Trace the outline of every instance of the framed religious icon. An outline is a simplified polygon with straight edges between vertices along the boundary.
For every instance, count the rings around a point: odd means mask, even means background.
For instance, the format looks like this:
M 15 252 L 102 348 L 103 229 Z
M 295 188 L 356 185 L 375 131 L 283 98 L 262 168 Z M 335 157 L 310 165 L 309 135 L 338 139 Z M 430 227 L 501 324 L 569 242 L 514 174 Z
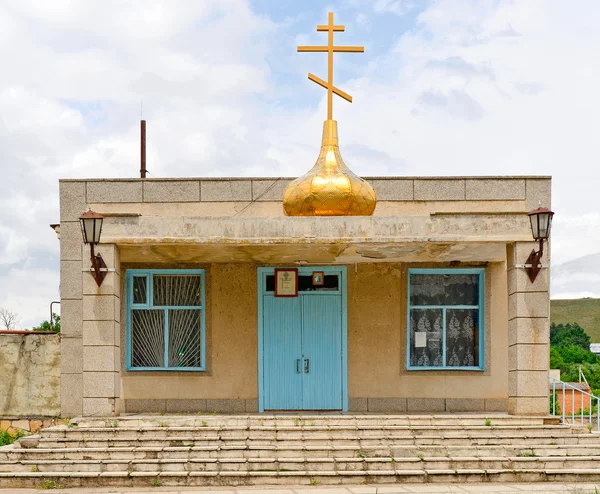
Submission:
M 298 268 L 275 268 L 275 297 L 298 297 Z
M 316 271 L 312 273 L 312 285 L 315 286 L 323 286 L 324 284 L 324 272 L 316 272 Z

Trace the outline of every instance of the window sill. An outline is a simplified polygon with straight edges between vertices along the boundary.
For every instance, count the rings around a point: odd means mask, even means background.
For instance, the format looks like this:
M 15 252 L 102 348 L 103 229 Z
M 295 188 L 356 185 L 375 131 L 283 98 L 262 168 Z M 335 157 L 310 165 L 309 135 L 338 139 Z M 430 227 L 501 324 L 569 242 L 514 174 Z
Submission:
M 482 372 L 486 370 L 481 367 L 413 367 L 409 366 L 405 369 L 408 371 L 478 371 Z
M 188 367 L 184 368 L 170 367 L 171 368 L 151 367 L 148 368 L 144 367 L 127 367 L 126 371 L 136 372 L 137 371 L 156 371 L 161 372 L 165 371 L 170 372 L 206 372 L 206 367 L 198 367 L 192 368 Z

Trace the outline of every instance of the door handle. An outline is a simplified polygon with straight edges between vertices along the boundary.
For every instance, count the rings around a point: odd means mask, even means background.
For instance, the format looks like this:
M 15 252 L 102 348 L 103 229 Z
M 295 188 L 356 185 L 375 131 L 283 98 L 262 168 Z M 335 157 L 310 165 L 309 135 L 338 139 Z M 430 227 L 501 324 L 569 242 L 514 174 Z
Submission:
M 296 371 L 297 373 L 301 373 L 300 366 L 300 360 L 302 359 L 296 359 Z
M 310 360 L 307 358 L 305 358 L 304 361 L 304 373 L 309 373 L 310 371 Z

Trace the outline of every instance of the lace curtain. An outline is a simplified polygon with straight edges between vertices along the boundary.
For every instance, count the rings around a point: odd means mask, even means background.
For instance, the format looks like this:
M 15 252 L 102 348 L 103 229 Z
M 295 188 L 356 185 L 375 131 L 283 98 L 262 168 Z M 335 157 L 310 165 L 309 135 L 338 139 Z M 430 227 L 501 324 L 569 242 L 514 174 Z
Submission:
M 428 306 L 435 305 L 440 306 L 455 305 L 478 305 L 479 291 L 479 275 L 475 274 L 411 274 L 410 281 L 410 306 Z
M 417 275 L 411 274 L 410 344 L 410 367 L 479 367 L 479 308 L 453 308 L 457 306 L 479 306 L 479 276 L 468 274 L 447 275 L 435 274 Z M 443 306 L 443 307 L 427 308 L 425 306 Z M 446 351 L 444 362 L 444 344 Z M 411 308 L 416 305 L 420 308 Z
M 421 310 L 416 309 L 411 311 L 410 326 L 411 362 L 411 366 L 430 367 L 440 367 L 444 365 L 443 360 L 443 348 L 442 344 L 443 332 L 442 324 L 443 318 L 443 313 L 442 309 Z

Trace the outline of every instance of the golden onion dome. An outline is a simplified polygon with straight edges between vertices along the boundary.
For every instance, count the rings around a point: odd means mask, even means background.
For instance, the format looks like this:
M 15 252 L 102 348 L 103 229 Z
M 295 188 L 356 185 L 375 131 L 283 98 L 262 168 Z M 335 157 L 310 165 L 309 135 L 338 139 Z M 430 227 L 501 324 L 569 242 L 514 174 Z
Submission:
M 376 206 L 376 195 L 374 189 L 368 182 L 354 174 L 345 164 L 340 154 L 338 141 L 337 122 L 333 120 L 325 120 L 323 128 L 322 144 L 319 156 L 315 164 L 309 172 L 291 182 L 284 193 L 283 205 L 286 216 L 368 216 L 373 214 Z

